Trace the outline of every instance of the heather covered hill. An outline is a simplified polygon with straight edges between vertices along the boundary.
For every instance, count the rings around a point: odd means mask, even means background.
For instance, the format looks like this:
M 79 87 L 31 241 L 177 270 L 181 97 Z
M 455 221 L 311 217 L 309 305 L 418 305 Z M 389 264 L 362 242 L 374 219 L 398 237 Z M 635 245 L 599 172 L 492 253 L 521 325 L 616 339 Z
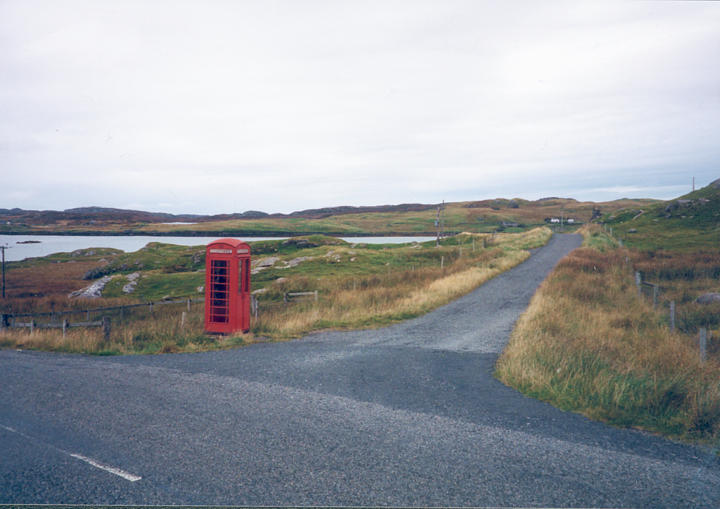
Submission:
M 39 211 L 15 209 L 0 209 L 0 233 L 49 234 L 83 234 L 206 235 L 286 235 L 319 233 L 341 235 L 415 235 L 435 233 L 439 204 L 414 204 L 371 206 L 345 206 L 303 210 L 285 214 L 251 211 L 214 215 L 173 214 L 95 207 L 76 208 L 63 211 Z M 520 199 L 497 199 L 445 204 L 441 217 L 441 226 L 445 232 L 488 232 L 507 229 L 525 229 L 550 223 L 553 218 L 576 224 L 586 223 L 602 214 L 611 215 L 622 209 L 644 209 L 656 204 L 656 200 L 620 200 L 609 202 L 580 202 L 574 199 L 553 197 L 532 201 Z

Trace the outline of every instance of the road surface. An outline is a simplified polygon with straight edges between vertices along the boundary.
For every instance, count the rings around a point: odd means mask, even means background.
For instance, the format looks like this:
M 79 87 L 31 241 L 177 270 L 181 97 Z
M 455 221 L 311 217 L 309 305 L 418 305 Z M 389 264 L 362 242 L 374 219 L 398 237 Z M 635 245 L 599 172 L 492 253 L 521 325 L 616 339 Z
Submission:
M 474 292 L 423 317 L 378 330 L 319 333 L 294 342 L 258 344 L 237 350 L 197 354 L 113 357 L 108 358 L 0 350 L 0 503 L 192 504 L 303 505 L 720 507 L 720 463 L 713 454 L 637 431 L 612 428 L 525 397 L 492 378 L 493 365 L 507 341 L 511 329 L 537 287 L 558 260 L 581 242 L 577 236 L 556 235 L 547 246 L 536 251 L 527 262 L 492 280 Z

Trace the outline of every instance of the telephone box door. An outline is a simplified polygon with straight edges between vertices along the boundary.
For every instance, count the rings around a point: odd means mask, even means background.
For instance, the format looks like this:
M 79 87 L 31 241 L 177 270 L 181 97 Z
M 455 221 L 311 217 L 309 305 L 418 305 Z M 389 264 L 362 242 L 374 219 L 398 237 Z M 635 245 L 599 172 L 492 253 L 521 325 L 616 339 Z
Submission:
M 250 298 L 250 249 L 248 245 L 236 239 L 221 239 L 209 244 L 206 249 L 205 321 L 205 331 L 213 333 L 229 334 L 239 331 L 248 331 L 250 314 L 249 310 Z

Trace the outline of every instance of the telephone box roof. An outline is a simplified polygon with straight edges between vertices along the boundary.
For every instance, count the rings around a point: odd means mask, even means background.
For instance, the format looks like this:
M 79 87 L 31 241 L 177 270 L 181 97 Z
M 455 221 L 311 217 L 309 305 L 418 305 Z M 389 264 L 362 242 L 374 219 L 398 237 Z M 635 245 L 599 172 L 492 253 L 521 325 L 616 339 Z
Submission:
M 207 245 L 209 246 L 219 244 L 223 244 L 231 246 L 236 248 L 240 246 L 247 246 L 247 244 L 240 240 L 232 238 L 224 238 L 213 241 Z

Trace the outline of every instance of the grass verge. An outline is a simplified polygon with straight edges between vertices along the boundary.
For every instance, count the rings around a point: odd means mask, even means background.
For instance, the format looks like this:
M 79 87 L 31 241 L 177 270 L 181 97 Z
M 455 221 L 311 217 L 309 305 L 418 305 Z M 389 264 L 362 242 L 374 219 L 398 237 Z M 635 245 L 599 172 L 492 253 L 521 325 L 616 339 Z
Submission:
M 667 436 L 696 442 L 717 444 L 720 437 L 720 367 L 717 351 L 702 363 L 694 336 L 668 330 L 664 310 L 652 308 L 652 302 L 638 296 L 633 279 L 635 254 L 624 249 L 608 248 L 603 252 L 595 248 L 581 247 L 563 259 L 539 289 L 527 310 L 517 323 L 510 340 L 496 367 L 496 376 L 502 381 L 528 395 L 551 403 L 563 409 L 579 412 L 589 417 L 620 426 L 630 426 L 658 432 Z

